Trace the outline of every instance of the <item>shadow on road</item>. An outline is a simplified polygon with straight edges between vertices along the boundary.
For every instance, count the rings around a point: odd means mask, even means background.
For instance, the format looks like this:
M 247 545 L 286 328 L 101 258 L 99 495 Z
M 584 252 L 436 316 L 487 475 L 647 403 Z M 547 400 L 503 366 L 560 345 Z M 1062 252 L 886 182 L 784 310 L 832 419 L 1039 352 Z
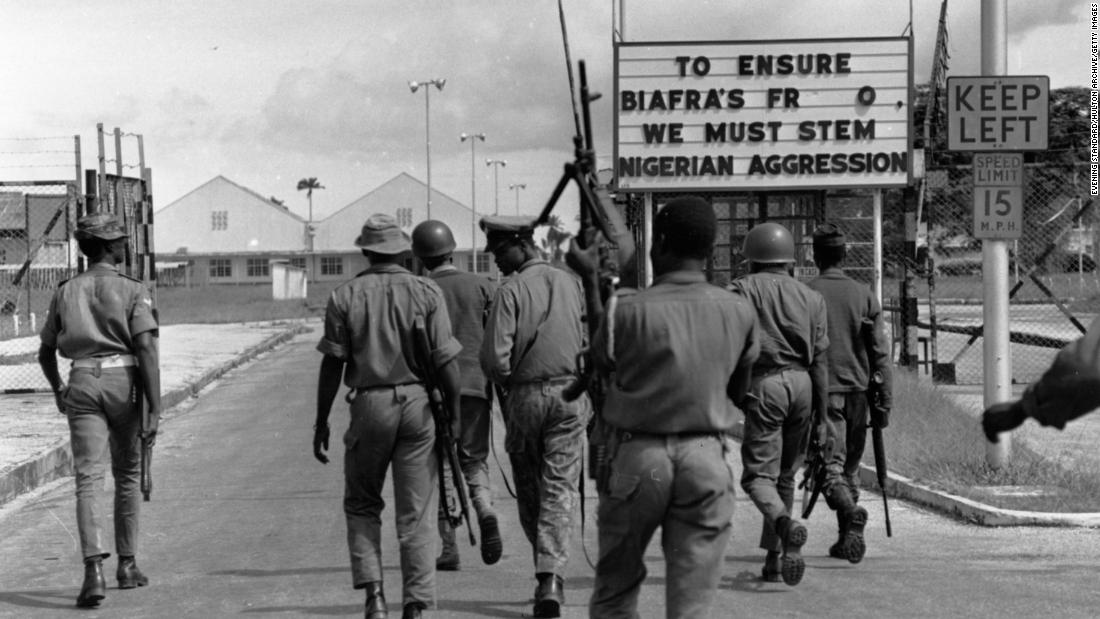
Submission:
M 235 576 L 258 577 L 268 577 L 297 576 L 311 574 L 344 573 L 348 572 L 349 568 L 345 566 L 340 567 L 322 567 L 300 568 L 267 570 L 255 569 L 240 569 L 222 570 L 209 572 L 209 575 L 216 576 L 222 575 Z
M 76 609 L 75 602 L 77 590 L 8 591 L 0 591 L 0 609 L 5 605 L 44 609 Z

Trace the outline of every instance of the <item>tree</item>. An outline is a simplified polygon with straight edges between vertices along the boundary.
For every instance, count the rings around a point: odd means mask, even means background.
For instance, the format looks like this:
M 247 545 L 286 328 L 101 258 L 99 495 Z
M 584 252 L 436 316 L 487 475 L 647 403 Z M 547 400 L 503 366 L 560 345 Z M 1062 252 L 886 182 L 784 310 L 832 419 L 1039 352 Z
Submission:
M 313 219 L 312 194 L 314 189 L 324 189 L 324 186 L 320 184 L 316 177 L 311 177 L 307 178 L 304 178 L 298 181 L 297 188 L 300 191 L 304 189 L 307 190 L 307 198 L 309 202 L 309 222 L 312 223 Z
M 572 234 L 564 229 L 564 225 L 560 218 L 555 214 L 551 214 L 548 219 L 547 224 L 549 226 L 546 236 L 542 241 L 541 248 L 546 258 L 552 262 L 557 263 L 563 262 L 564 251 L 561 247 L 563 243 L 571 238 Z

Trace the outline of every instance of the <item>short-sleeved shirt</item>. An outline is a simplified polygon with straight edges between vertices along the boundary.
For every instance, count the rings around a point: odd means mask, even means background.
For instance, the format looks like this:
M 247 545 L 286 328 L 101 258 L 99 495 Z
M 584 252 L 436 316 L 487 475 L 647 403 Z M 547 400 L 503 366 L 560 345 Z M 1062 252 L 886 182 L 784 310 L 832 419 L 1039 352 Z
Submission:
M 787 274 L 768 271 L 762 271 L 737 278 L 728 288 L 747 297 L 756 309 L 760 327 L 760 355 L 753 374 L 763 374 L 790 367 L 810 368 L 816 356 L 824 352 L 829 346 L 827 331 L 827 312 L 824 300 L 820 294 Z
M 883 329 L 881 308 L 870 287 L 854 280 L 837 267 L 830 267 L 822 271 L 819 276 L 806 284 L 825 298 L 828 318 L 829 347 L 827 353 L 830 380 L 829 391 L 838 393 L 863 391 L 867 389 L 870 373 L 875 370 L 881 371 L 888 387 L 890 379 L 890 353 Z M 891 389 L 887 387 L 883 392 L 889 407 Z
M 727 385 L 737 370 L 748 371 L 759 353 L 756 311 L 745 299 L 708 283 L 702 272 L 677 271 L 658 276 L 651 287 L 633 294 L 620 296 L 613 318 L 605 317 L 593 341 L 593 349 L 598 365 L 612 376 L 601 418 L 616 428 L 631 431 L 662 434 L 730 431 L 736 420 L 736 408 L 727 394 Z M 614 333 L 613 359 L 606 354 L 610 330 Z
M 144 283 L 121 274 L 116 266 L 106 263 L 96 263 L 82 273 L 62 283 L 55 292 L 50 303 L 48 316 L 40 334 L 42 344 L 55 349 L 65 358 L 78 359 L 134 353 L 134 339 L 137 335 L 158 329 L 151 296 Z
M 489 379 L 501 385 L 518 384 L 568 376 L 574 373 L 577 355 L 585 344 L 583 317 L 584 299 L 580 281 L 576 276 L 541 259 L 534 259 L 526 262 L 499 288 L 492 303 L 480 352 L 481 367 Z
M 429 279 L 417 276 L 397 264 L 382 264 L 373 266 L 335 289 L 328 300 L 324 324 L 324 332 L 316 350 L 346 362 L 344 381 L 349 388 L 367 388 L 423 382 L 417 372 L 414 330 L 416 318 L 423 317 L 433 361 L 438 368 L 458 356 L 462 346 L 452 335 L 450 322 L 440 288 Z
M 487 382 L 478 358 L 489 308 L 498 286 L 488 278 L 459 270 L 451 264 L 445 264 L 430 272 L 429 276 L 442 290 L 454 335 L 462 346 L 458 359 L 461 381 L 462 395 L 485 398 Z

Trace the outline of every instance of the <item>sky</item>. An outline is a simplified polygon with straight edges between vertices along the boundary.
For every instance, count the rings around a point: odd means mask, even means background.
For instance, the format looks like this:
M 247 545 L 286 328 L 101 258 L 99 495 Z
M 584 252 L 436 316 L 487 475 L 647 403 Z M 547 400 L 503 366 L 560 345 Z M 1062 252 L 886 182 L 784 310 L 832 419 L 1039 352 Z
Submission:
M 162 208 L 218 175 L 284 202 L 295 213 L 308 218 L 306 192 L 295 190 L 299 179 L 316 176 L 325 188 L 313 193 L 313 217 L 320 220 L 403 172 L 426 181 L 429 135 L 431 187 L 467 205 L 474 199 L 478 213 L 537 214 L 547 202 L 572 152 L 574 121 L 558 6 L 554 0 L 97 0 L 0 0 L 0 181 L 71 179 L 75 174 L 72 135 L 80 135 L 84 169 L 98 166 L 96 125 L 142 136 L 146 165 L 153 170 L 154 208 Z M 613 66 L 613 28 L 628 42 L 762 40 L 900 36 L 907 33 L 912 13 L 915 81 L 928 82 L 941 0 L 562 0 L 572 64 L 585 60 L 590 89 L 608 95 L 592 104 L 598 165 L 611 166 Z M 1089 85 L 1089 4 L 1081 0 L 1008 0 L 1007 75 L 1049 75 L 1051 88 Z M 980 75 L 980 1 L 953 0 L 948 4 L 949 75 Z M 123 136 L 121 154 L 125 175 L 136 175 L 137 138 Z M 445 78 L 444 88 L 411 92 L 408 82 Z M 560 201 L 564 222 L 576 215 L 575 194 L 571 190 Z M 459 141 L 462 132 L 486 134 L 485 142 Z M 113 135 L 107 136 L 105 159 L 115 160 Z M 506 162 L 504 166 L 486 166 L 489 158 Z

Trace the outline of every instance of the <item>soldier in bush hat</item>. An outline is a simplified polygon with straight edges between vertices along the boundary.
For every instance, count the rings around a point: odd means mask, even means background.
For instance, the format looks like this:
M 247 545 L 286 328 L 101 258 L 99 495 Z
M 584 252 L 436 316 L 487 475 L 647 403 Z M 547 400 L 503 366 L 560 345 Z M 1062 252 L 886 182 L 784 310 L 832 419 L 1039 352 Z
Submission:
M 91 265 L 82 273 L 62 283 L 54 293 L 42 332 L 38 360 L 54 393 L 58 409 L 68 417 L 76 481 L 77 519 L 86 574 L 76 605 L 83 607 L 97 606 L 107 591 L 101 562 L 110 555 L 104 548 L 101 532 L 102 511 L 96 496 L 104 483 L 106 455 L 109 451 L 115 483 L 114 527 L 118 566 L 116 574 L 120 590 L 147 585 L 148 580 L 135 563 L 140 502 L 141 398 L 148 400 L 149 424 L 144 437 L 155 441 L 161 408 L 156 338 L 158 326 L 149 289 L 140 281 L 121 274 L 118 267 L 125 259 L 127 234 L 115 217 L 104 212 L 79 218 L 75 238 Z M 57 354 L 72 360 L 68 386 L 63 384 L 57 364 Z
M 754 367 L 749 395 L 746 399 L 744 437 L 741 450 L 743 466 L 741 485 L 764 516 L 760 546 L 767 551 L 761 578 L 768 582 L 782 581 L 791 586 L 798 584 L 805 572 L 801 548 L 808 538 L 805 526 L 792 517 L 796 473 L 803 463 L 813 420 L 825 420 L 828 382 L 825 352 L 829 344 L 826 329 L 826 308 L 822 296 L 795 279 L 788 270 L 795 257 L 795 245 L 790 231 L 778 223 L 766 222 L 753 227 L 746 236 L 743 251 L 750 264 L 750 273 L 732 282 L 729 289 L 747 297 L 756 309 L 760 325 L 761 354 Z
M 873 372 L 881 375 L 885 409 L 889 408 L 891 401 L 890 345 L 886 341 L 880 304 L 868 286 L 847 276 L 842 269 L 846 254 L 846 237 L 836 224 L 824 223 L 813 232 L 814 259 L 820 274 L 807 285 L 823 296 L 827 310 L 828 333 L 829 399 L 826 425 L 833 442 L 832 460 L 826 463 L 826 477 L 823 493 L 830 508 L 836 512 L 839 539 L 829 549 L 830 556 L 858 564 L 865 552 L 864 529 L 868 515 L 866 510 L 857 504 L 859 497 L 858 470 L 865 446 L 869 411 L 867 391 Z M 885 428 L 887 416 L 876 411 L 869 419 L 873 425 Z
M 480 365 L 489 379 L 503 387 L 507 394 L 502 405 L 506 422 L 506 442 L 515 481 L 520 522 L 532 547 L 537 584 L 533 617 L 558 617 L 564 600 L 563 574 L 567 563 L 581 468 L 584 432 L 592 410 L 586 395 L 568 403 L 561 393 L 574 380 L 575 360 L 584 345 L 585 335 L 582 321 L 584 299 L 579 278 L 544 261 L 533 244 L 533 217 L 495 216 L 480 220 L 488 239 L 487 251 L 492 251 L 503 274 L 512 276 L 500 286 L 492 302 L 480 353 Z
M 457 357 L 462 347 L 453 336 L 442 292 L 434 282 L 411 273 L 400 264 L 410 248 L 410 240 L 391 215 L 375 214 L 368 218 L 355 242 L 370 262 L 370 267 L 334 290 L 327 303 L 323 335 L 316 348 L 324 355 L 320 367 L 315 432 L 313 441 L 314 455 L 321 463 L 328 463 L 329 430 L 328 417 L 342 378 L 349 391 L 351 423 L 343 436 L 345 487 L 344 505 L 354 588 L 366 590 L 366 618 L 382 619 L 388 610 L 383 593 L 380 532 L 383 485 L 392 462 L 396 533 L 401 547 L 404 618 L 420 617 L 423 610 L 434 605 L 434 535 L 438 486 L 434 424 L 427 391 L 418 374 L 412 335 L 416 319 L 423 320 L 448 405 L 457 419 L 460 391 Z
M 453 263 L 453 252 L 456 246 L 452 231 L 443 221 L 428 220 L 416 225 L 412 234 L 413 252 L 428 271 L 428 276 L 442 289 L 455 337 L 464 346 L 458 358 L 462 385 L 458 455 L 469 490 L 481 533 L 481 555 L 484 562 L 491 565 L 500 559 L 502 546 L 497 517 L 492 505 L 492 489 L 489 479 L 488 466 L 491 414 L 491 401 L 489 384 L 479 364 L 478 357 L 489 307 L 496 290 L 496 284 L 489 278 L 457 269 Z M 437 570 L 459 570 L 460 558 L 454 528 L 448 518 L 440 514 L 439 529 L 443 547 L 436 564 Z M 446 478 L 446 487 L 451 492 L 451 479 Z

